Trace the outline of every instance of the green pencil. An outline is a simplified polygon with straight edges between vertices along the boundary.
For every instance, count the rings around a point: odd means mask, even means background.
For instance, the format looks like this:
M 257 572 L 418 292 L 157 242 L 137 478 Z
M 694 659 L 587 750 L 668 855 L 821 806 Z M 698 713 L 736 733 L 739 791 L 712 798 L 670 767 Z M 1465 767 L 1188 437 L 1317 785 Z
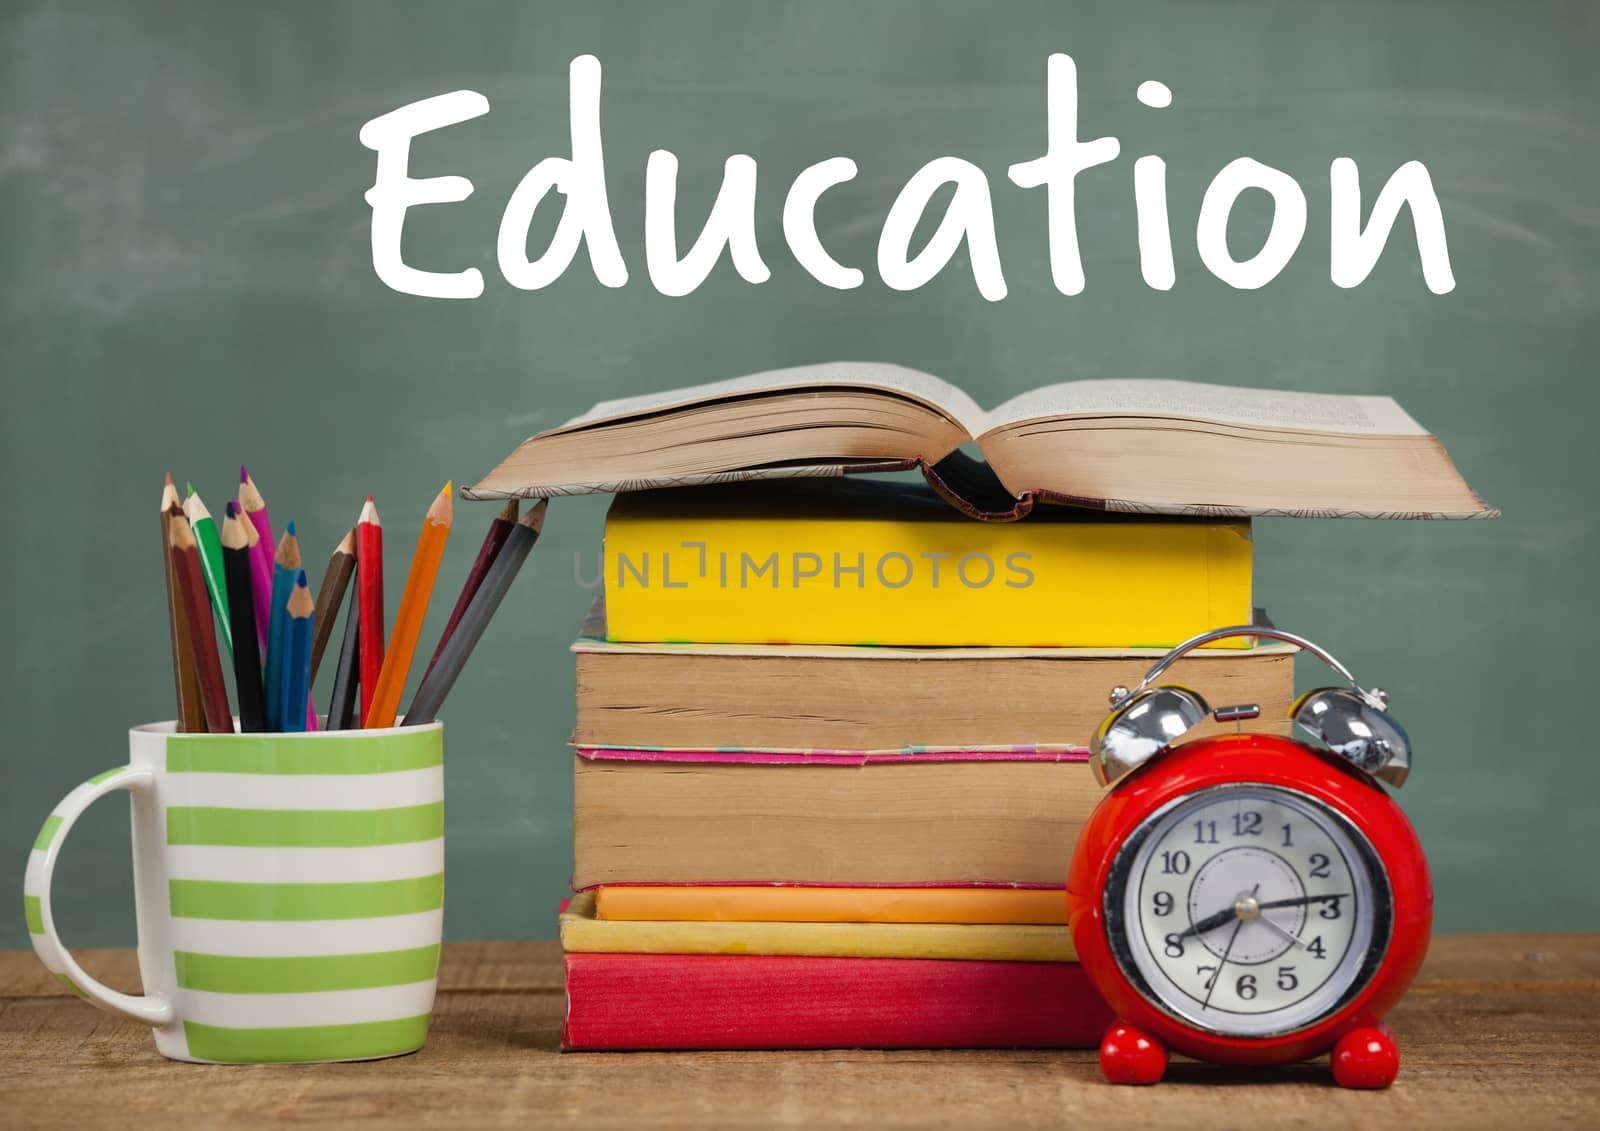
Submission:
M 233 649 L 224 564 L 220 535 L 213 517 L 191 485 L 186 484 L 188 493 L 184 508 L 197 542 L 202 573 L 212 608 L 231 658 Z

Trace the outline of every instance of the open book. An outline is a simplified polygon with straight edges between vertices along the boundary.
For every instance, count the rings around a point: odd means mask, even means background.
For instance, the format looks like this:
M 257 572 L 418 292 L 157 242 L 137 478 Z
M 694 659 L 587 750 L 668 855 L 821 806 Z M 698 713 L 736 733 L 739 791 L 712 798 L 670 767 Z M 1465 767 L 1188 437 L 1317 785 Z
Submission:
M 1037 388 L 986 412 L 962 391 L 927 373 L 880 363 L 837 362 L 768 372 L 657 394 L 602 403 L 580 417 L 525 441 L 464 496 L 477 499 L 552 496 L 767 478 L 815 477 L 921 468 L 933 487 L 952 504 L 978 518 L 1022 517 L 1037 499 L 1119 511 L 1227 516 L 1473 518 L 1498 516 L 1463 480 L 1441 443 L 1388 397 L 1281 392 L 1166 380 L 1085 380 Z M 988 462 L 970 459 L 959 448 L 973 442 Z

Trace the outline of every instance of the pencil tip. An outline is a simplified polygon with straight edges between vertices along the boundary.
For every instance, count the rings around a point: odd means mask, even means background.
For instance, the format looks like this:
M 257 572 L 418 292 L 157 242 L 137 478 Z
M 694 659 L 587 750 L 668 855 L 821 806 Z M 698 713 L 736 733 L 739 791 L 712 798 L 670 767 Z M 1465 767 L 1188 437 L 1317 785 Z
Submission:
M 245 466 L 241 464 L 239 482 L 243 484 L 249 481 L 249 474 Z
M 519 521 L 523 525 L 527 526 L 536 532 L 541 532 L 548 505 L 548 499 L 540 498 Z
M 447 525 L 453 522 L 453 499 L 452 484 L 448 481 L 445 486 L 435 498 L 428 508 L 426 519 L 430 523 Z
M 295 583 L 297 588 L 304 588 L 308 587 L 308 580 L 306 570 L 300 569 L 297 574 Z
M 286 531 L 289 536 L 297 536 L 295 520 L 291 519 L 286 523 Z
M 191 496 L 196 493 L 191 483 L 186 480 L 185 487 L 186 495 Z
M 230 499 L 226 504 L 225 509 L 226 517 L 231 518 L 236 518 L 238 513 L 238 507 L 236 501 Z
M 165 475 L 165 484 L 169 486 L 173 484 L 173 479 L 172 475 L 169 470 Z
M 365 501 L 367 503 L 373 503 L 374 500 L 372 494 L 367 494 Z

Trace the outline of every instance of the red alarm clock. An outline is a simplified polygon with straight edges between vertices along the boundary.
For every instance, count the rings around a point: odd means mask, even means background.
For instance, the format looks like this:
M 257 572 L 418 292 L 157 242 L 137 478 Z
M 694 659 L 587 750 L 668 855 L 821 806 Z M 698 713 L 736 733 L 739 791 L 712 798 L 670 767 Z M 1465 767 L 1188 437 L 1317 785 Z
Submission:
M 1084 827 L 1073 856 L 1067 887 L 1069 921 L 1080 962 L 1117 1017 L 1099 1049 L 1103 1074 L 1113 1083 L 1156 1083 L 1165 1072 L 1168 1047 L 1198 1059 L 1260 1066 L 1306 1059 L 1331 1050 L 1333 1075 L 1346 1088 L 1386 1088 L 1398 1072 L 1398 1047 L 1382 1019 L 1408 986 L 1424 958 L 1430 935 L 1433 896 L 1425 858 L 1411 824 L 1381 783 L 1399 787 L 1410 769 L 1409 740 L 1388 711 L 1385 692 L 1363 690 L 1340 662 L 1308 640 L 1275 629 L 1245 626 L 1211 631 L 1181 643 L 1150 670 L 1137 688 L 1112 690 L 1112 711 L 1095 736 L 1090 763 L 1100 783 L 1111 787 Z M 1239 635 L 1286 641 L 1322 659 L 1348 683 L 1301 695 L 1290 711 L 1296 725 L 1320 741 L 1316 746 L 1274 735 L 1243 733 L 1173 744 L 1208 715 L 1225 722 L 1257 718 L 1255 705 L 1210 708 L 1195 691 L 1155 682 L 1177 658 L 1200 645 Z

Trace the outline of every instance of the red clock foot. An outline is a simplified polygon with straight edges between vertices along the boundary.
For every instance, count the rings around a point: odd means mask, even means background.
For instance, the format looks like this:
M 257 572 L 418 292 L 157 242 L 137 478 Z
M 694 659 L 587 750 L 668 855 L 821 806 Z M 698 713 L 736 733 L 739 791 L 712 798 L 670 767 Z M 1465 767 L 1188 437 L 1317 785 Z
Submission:
M 1386 1089 L 1398 1075 L 1399 1055 L 1395 1039 L 1386 1025 L 1354 1029 L 1339 1040 L 1332 1054 L 1332 1068 L 1335 1080 L 1342 1087 L 1356 1089 Z
M 1153 1084 L 1162 1079 L 1167 1066 L 1167 1051 L 1157 1038 L 1121 1021 L 1113 1024 L 1103 1038 L 1100 1048 L 1100 1062 L 1103 1074 L 1108 1082 L 1115 1084 L 1144 1085 Z

